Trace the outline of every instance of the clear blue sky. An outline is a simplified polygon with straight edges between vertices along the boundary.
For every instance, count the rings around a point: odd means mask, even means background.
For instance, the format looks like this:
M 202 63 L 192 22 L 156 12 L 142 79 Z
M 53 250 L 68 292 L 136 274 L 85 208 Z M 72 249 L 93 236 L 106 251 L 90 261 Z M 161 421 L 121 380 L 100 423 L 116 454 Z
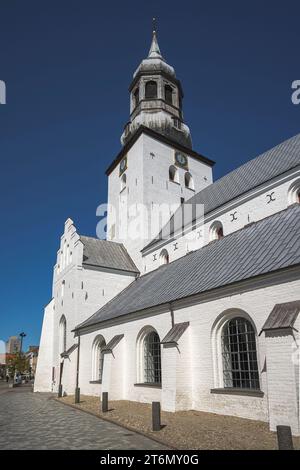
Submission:
M 184 109 L 185 120 L 191 128 L 194 149 L 217 161 L 214 173 L 215 179 L 246 161 L 300 131 L 300 107 L 291 103 L 291 82 L 300 78 L 299 59 L 299 29 L 300 1 L 188 1 L 116 1 L 112 2 L 67 0 L 2 0 L 0 7 L 0 78 L 7 84 L 7 105 L 0 106 L 1 208 L 1 285 L 0 307 L 1 315 L 0 340 L 24 330 L 27 334 L 26 345 L 38 343 L 44 306 L 51 298 L 52 270 L 65 219 L 71 216 L 81 234 L 94 236 L 97 220 L 95 213 L 98 204 L 106 201 L 107 182 L 104 171 L 120 149 L 119 137 L 129 114 L 128 86 L 134 70 L 147 53 L 150 45 L 152 16 L 158 16 L 158 36 L 163 55 L 175 68 L 185 90 Z

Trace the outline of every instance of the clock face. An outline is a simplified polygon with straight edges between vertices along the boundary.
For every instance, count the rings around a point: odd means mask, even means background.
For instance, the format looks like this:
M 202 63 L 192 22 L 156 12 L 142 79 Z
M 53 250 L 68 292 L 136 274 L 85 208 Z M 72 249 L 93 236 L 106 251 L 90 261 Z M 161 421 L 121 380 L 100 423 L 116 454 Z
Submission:
M 120 176 L 127 168 L 127 157 L 125 157 L 120 163 L 120 167 L 119 168 L 120 172 Z
M 175 160 L 177 164 L 183 167 L 187 167 L 188 163 L 187 157 L 183 154 L 178 152 L 175 156 Z

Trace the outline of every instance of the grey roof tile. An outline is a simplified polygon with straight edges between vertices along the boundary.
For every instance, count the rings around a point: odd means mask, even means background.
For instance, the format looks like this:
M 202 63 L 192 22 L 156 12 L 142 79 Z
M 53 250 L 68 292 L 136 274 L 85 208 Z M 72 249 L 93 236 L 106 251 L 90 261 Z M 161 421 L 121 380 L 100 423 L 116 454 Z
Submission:
M 296 135 L 244 164 L 221 178 L 205 188 L 186 201 L 184 204 L 200 205 L 204 205 L 204 214 L 207 214 L 243 194 L 278 176 L 299 165 L 300 165 L 300 134 Z M 170 234 L 169 225 L 173 217 L 170 220 L 155 239 L 145 246 L 143 250 L 154 245 L 162 237 L 162 233 Z M 183 210 L 180 207 L 178 211 Z
M 271 312 L 264 325 L 261 332 L 263 331 L 276 329 L 287 328 L 293 328 L 295 322 L 300 311 L 300 300 L 296 300 L 298 301 L 294 301 L 280 304 L 276 304 Z
M 139 273 L 138 269 L 129 255 L 123 244 L 105 240 L 102 240 L 85 236 L 79 236 L 84 245 L 83 256 L 83 264 L 87 266 L 92 266 L 101 267 Z
M 161 342 L 163 344 L 173 343 L 177 343 L 180 338 L 188 327 L 189 326 L 189 322 L 183 322 L 174 325 L 165 336 Z
M 300 264 L 300 205 L 295 205 L 287 209 L 246 227 L 185 256 L 138 278 L 91 317 L 79 326 L 83 327 L 99 323 L 148 308 L 167 303 L 196 294 L 211 290 L 286 267 Z

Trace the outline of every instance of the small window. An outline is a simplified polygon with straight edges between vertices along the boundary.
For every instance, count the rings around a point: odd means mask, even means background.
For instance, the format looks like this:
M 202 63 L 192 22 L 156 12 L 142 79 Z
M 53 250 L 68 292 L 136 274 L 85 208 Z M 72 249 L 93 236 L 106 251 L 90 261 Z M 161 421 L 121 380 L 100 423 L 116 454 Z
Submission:
M 159 261 L 160 259 L 160 265 L 168 264 L 169 262 L 169 255 L 167 250 L 165 249 L 163 249 L 160 254 Z
M 152 331 L 146 335 L 144 339 L 144 383 L 151 384 L 161 384 L 161 351 L 160 340 L 159 336 L 156 331 Z
M 148 81 L 145 86 L 145 99 L 156 99 L 157 97 L 157 82 L 155 81 Z
M 190 173 L 188 172 L 186 172 L 185 175 L 185 187 L 189 189 L 194 190 L 194 184 L 193 179 Z
M 169 180 L 173 182 L 179 183 L 179 179 L 178 172 L 177 168 L 173 165 L 169 167 Z
M 174 127 L 175 127 L 180 130 L 181 128 L 181 122 L 179 118 L 174 117 L 173 119 L 173 123 Z
M 300 204 L 300 180 L 297 180 L 293 182 L 289 189 L 288 194 L 288 203 L 291 204 L 297 203 Z
M 105 339 L 104 339 L 102 335 L 100 335 L 95 338 L 93 345 L 92 352 L 92 380 L 102 382 L 103 371 L 104 361 L 104 356 L 103 349 L 106 345 Z
M 67 347 L 66 345 L 67 341 L 67 328 L 66 319 L 64 315 L 62 315 L 59 325 L 59 340 L 60 348 L 59 346 L 60 353 L 62 353 L 66 351 Z
M 210 241 L 223 239 L 222 238 L 224 237 L 223 227 L 221 222 L 217 221 L 215 221 L 212 225 L 210 229 Z
M 126 174 L 124 173 L 121 178 L 120 192 L 121 191 L 123 191 L 125 189 L 126 185 Z
M 134 107 L 137 107 L 139 103 L 139 88 L 137 88 L 134 92 Z
M 173 90 L 171 86 L 169 85 L 165 85 L 165 99 L 166 103 L 173 105 Z
M 259 389 L 259 379 L 256 344 L 256 337 L 254 329 L 251 323 L 243 317 L 236 317 L 226 323 L 223 329 L 221 338 L 222 342 L 223 370 L 223 379 L 225 388 Z

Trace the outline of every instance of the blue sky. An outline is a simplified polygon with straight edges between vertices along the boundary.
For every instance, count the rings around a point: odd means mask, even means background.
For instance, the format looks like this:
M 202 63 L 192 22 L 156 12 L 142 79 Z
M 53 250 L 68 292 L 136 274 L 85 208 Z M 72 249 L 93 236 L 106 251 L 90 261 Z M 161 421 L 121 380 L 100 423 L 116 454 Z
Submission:
M 216 161 L 214 179 L 300 131 L 300 107 L 291 103 L 291 83 L 300 78 L 299 61 L 299 29 L 300 3 L 295 1 L 199 1 L 105 2 L 93 0 L 42 0 L 2 0 L 0 7 L 0 79 L 7 83 L 7 104 L 0 107 L 0 152 L 1 164 L 0 187 L 2 266 L 0 273 L 1 290 L 0 303 L 1 319 L 0 340 L 24 330 L 27 334 L 26 345 L 38 343 L 44 306 L 51 298 L 52 270 L 65 219 L 71 216 L 81 234 L 94 236 L 97 222 L 96 207 L 106 201 L 107 183 L 104 171 L 120 149 L 120 135 L 129 115 L 128 86 L 135 68 L 147 54 L 151 38 L 151 17 L 157 16 L 159 45 L 166 60 L 173 66 L 184 87 L 184 117 L 191 129 L 194 149 Z

